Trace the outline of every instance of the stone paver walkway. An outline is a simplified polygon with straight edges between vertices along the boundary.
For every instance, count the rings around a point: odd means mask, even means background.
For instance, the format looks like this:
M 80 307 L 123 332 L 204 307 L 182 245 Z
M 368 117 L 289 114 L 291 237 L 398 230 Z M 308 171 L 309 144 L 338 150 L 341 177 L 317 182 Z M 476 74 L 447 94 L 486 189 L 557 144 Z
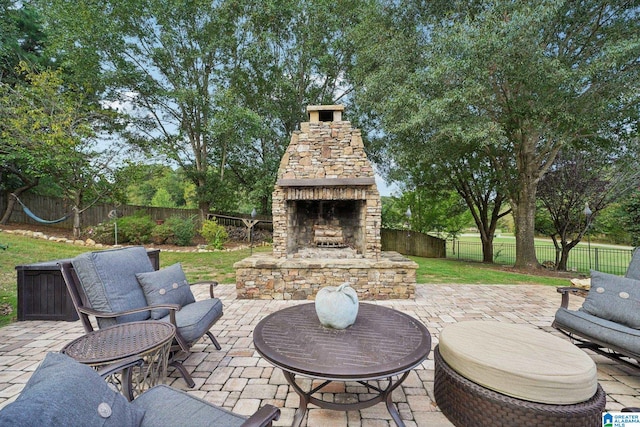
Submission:
M 218 352 L 210 342 L 203 340 L 194 347 L 194 352 L 184 364 L 192 373 L 196 386 L 189 390 L 180 376 L 170 368 L 166 383 L 240 414 L 251 414 L 266 402 L 282 408 L 282 415 L 276 426 L 291 425 L 294 413 L 299 401 L 297 395 L 289 387 L 281 372 L 259 357 L 252 344 L 252 331 L 256 323 L 269 313 L 300 302 L 290 301 L 236 300 L 234 285 L 220 285 L 217 292 L 225 306 L 224 316 L 212 329 L 223 348 Z M 439 332 L 449 323 L 478 319 L 525 324 L 559 335 L 550 325 L 561 298 L 552 287 L 529 285 L 506 286 L 478 285 L 418 285 L 415 300 L 393 300 L 376 303 L 400 310 L 421 320 L 432 333 L 434 347 L 438 341 Z M 0 408 L 15 399 L 47 351 L 59 351 L 67 342 L 83 334 L 80 322 L 59 322 L 29 321 L 16 323 L 0 329 Z M 433 362 L 431 354 L 429 359 L 411 373 L 400 389 L 394 392 L 393 397 L 407 426 L 452 426 L 433 402 Z M 607 410 L 619 410 L 625 406 L 640 406 L 640 372 L 596 355 L 592 355 L 598 366 L 599 380 L 607 394 Z M 380 427 L 395 426 L 383 403 L 370 408 L 358 411 L 343 412 L 324 410 L 311 406 L 303 425 L 314 427 L 319 426 Z M 341 398 L 340 391 L 365 393 L 357 384 L 336 384 L 336 398 Z M 197 289 L 196 296 L 203 299 L 207 289 Z M 574 298 L 572 305 L 578 306 L 581 298 Z

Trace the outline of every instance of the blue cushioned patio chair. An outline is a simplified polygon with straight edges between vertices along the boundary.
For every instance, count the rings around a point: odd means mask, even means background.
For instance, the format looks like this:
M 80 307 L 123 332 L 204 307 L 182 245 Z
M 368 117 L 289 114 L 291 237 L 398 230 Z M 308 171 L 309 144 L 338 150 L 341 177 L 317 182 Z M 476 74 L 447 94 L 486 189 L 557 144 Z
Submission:
M 119 323 L 155 319 L 161 321 L 170 322 L 176 326 L 176 336 L 172 344 L 169 365 L 177 369 L 191 388 L 195 385 L 191 376 L 181 362 L 189 356 L 191 347 L 206 334 L 219 351 L 221 347 L 209 329 L 223 314 L 222 302 L 214 296 L 213 291 L 218 282 L 199 282 L 209 284 L 210 298 L 196 302 L 188 287 L 181 268 L 169 268 L 156 271 L 144 247 L 135 246 L 116 249 L 83 253 L 72 260 L 59 263 L 62 274 L 75 308 L 87 333 L 94 331 L 90 316 L 94 316 L 99 329 Z M 172 303 L 169 297 L 178 293 L 183 297 L 182 302 Z M 146 284 L 144 289 L 140 282 Z
M 214 427 L 270 427 L 274 421 L 279 419 L 280 410 L 272 405 L 266 404 L 248 418 L 217 406 L 179 390 L 163 385 L 156 386 L 143 393 L 131 402 L 110 387 L 103 377 L 140 364 L 142 360 L 133 358 L 108 366 L 98 372 L 61 353 L 49 353 L 32 375 L 17 399 L 0 410 L 0 426 L 42 427 L 47 426 L 84 427 L 88 426 L 141 427 L 207 426 Z
M 636 368 L 640 367 L 640 307 L 640 248 L 636 248 L 624 277 L 604 273 L 591 270 L 591 287 L 579 310 L 569 309 L 569 295 L 584 295 L 584 289 L 572 287 L 561 287 L 556 290 L 562 294 L 561 307 L 557 310 L 552 326 L 569 337 L 579 347 L 589 349 L 601 355 Z

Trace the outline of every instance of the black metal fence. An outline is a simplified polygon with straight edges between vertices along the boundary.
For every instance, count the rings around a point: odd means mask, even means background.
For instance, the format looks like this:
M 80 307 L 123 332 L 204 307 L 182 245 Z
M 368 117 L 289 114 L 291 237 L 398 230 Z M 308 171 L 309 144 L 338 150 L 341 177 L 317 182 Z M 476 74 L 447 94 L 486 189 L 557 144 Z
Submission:
M 589 247 L 577 246 L 570 251 L 566 270 L 579 273 L 588 274 L 591 269 L 611 274 L 624 275 L 630 262 L 632 254 L 632 249 L 609 248 L 593 245 Z M 447 258 L 453 258 L 461 260 L 482 261 L 482 242 L 457 241 L 447 241 Z M 495 264 L 513 265 L 515 261 L 516 243 L 504 243 L 500 242 L 493 245 Z M 555 263 L 556 255 L 555 246 L 550 245 L 536 245 L 536 253 L 538 261 L 542 263 L 548 261 Z

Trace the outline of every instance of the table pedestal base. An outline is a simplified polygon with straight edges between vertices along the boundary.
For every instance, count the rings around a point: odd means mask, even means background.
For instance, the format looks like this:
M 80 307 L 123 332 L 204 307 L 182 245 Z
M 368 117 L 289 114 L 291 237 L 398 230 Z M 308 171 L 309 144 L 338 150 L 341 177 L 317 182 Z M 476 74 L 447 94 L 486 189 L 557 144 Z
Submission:
M 401 419 L 398 411 L 392 400 L 392 392 L 405 380 L 409 373 L 409 370 L 394 380 L 394 376 L 384 379 L 388 382 L 386 386 L 382 388 L 367 381 L 354 381 L 364 386 L 369 390 L 378 393 L 374 397 L 366 400 L 353 403 L 338 403 L 326 401 L 313 396 L 329 384 L 335 381 L 328 380 L 308 391 L 303 390 L 296 381 L 295 375 L 287 371 L 283 371 L 285 377 L 287 381 L 293 388 L 300 398 L 299 408 L 296 410 L 292 427 L 299 427 L 307 411 L 307 407 L 309 403 L 317 406 L 321 408 L 343 411 L 357 410 L 370 407 L 384 401 L 391 416 L 398 427 L 404 427 L 405 425 Z M 345 380 L 334 380 L 339 381 L 348 382 Z
M 112 384 L 130 401 L 147 390 L 162 382 L 166 375 L 170 350 L 170 341 L 140 356 L 143 361 L 140 366 L 127 367 L 119 374 L 114 374 L 106 378 L 107 382 Z M 109 365 L 94 365 L 94 369 L 99 369 Z

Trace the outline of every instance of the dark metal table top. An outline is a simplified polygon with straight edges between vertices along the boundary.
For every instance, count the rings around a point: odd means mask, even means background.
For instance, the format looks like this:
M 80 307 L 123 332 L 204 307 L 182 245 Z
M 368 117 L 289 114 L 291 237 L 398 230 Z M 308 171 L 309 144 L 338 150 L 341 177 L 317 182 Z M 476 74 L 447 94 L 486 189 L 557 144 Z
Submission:
M 347 381 L 352 380 L 368 380 L 387 377 L 408 371 L 421 363 L 428 355 L 431 349 L 431 337 L 426 327 L 419 321 L 410 316 L 396 310 L 374 304 L 360 303 L 358 315 L 355 323 L 347 329 L 339 330 L 324 327 L 320 324 L 315 311 L 315 305 L 311 303 L 287 308 L 271 314 L 260 321 L 254 330 L 253 337 L 255 348 L 265 359 L 284 370 L 297 374 L 326 379 Z
M 69 356 L 82 363 L 96 365 L 110 363 L 133 355 L 144 355 L 172 341 L 175 335 L 175 327 L 170 323 L 158 321 L 141 321 L 124 323 L 91 332 L 76 339 L 67 344 L 61 351 Z

